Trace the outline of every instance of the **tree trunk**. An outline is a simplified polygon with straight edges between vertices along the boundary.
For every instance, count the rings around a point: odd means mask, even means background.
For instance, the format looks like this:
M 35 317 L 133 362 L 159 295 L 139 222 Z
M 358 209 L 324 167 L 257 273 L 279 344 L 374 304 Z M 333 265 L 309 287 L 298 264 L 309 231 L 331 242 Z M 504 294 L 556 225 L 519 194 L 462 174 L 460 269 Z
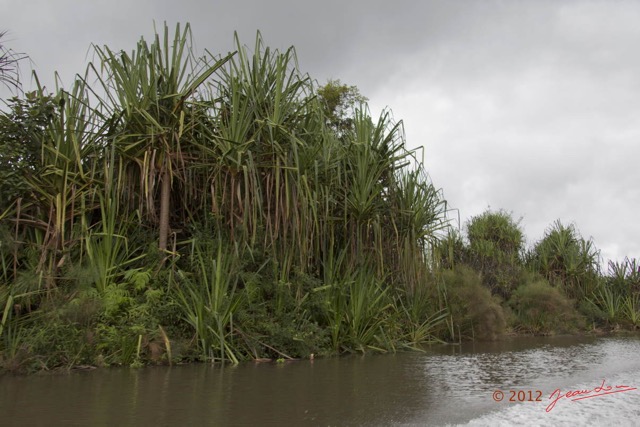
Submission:
M 159 248 L 161 252 L 165 252 L 167 248 L 169 229 L 169 213 L 170 205 L 171 183 L 170 175 L 168 169 L 168 167 L 165 163 L 164 169 L 162 174 L 161 193 L 160 219 L 159 228 Z

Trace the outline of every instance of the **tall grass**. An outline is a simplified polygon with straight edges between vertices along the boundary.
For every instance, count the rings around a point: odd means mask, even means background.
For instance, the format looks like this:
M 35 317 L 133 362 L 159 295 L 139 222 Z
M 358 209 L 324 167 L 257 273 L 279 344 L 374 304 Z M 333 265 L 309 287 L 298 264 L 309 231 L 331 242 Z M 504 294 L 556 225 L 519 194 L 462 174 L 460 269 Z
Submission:
M 346 333 L 355 350 L 364 351 L 371 349 L 382 350 L 389 347 L 390 340 L 385 337 L 389 319 L 388 312 L 394 309 L 387 296 L 389 289 L 384 287 L 383 283 L 371 273 L 361 269 L 358 274 L 348 280 L 349 292 L 345 314 Z
M 606 286 L 602 286 L 594 292 L 592 296 L 586 299 L 592 306 L 601 311 L 603 319 L 610 325 L 614 324 L 621 320 L 623 304 L 623 298 L 612 290 L 612 289 Z
M 623 300 L 623 314 L 628 321 L 635 327 L 640 327 L 640 294 L 635 294 L 629 295 Z
M 233 341 L 233 317 L 242 301 L 242 296 L 237 290 L 238 275 L 237 266 L 237 255 L 229 248 L 224 248 L 222 244 L 214 245 L 210 242 L 203 242 L 199 240 L 192 241 L 193 272 L 192 276 L 184 273 L 176 290 L 177 299 L 184 313 L 186 321 L 193 327 L 200 346 L 202 360 L 229 360 L 234 363 L 238 363 L 239 357 Z

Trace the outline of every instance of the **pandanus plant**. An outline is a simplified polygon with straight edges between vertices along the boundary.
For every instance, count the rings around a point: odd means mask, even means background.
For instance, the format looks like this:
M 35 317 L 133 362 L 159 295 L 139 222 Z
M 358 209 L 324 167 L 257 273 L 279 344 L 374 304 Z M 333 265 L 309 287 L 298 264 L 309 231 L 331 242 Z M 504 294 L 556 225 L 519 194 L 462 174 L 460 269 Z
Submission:
M 7 33 L 3 30 L 0 34 L 0 82 L 9 88 L 18 89 L 20 88 L 18 65 L 19 61 L 25 58 L 26 56 L 16 52 L 11 49 L 7 48 L 2 40 Z
M 376 121 L 364 105 L 353 105 L 353 118 L 344 119 L 338 128 L 327 115 L 325 102 L 310 77 L 299 72 L 293 47 L 282 52 L 265 48 L 259 33 L 252 53 L 236 39 L 236 51 L 223 57 L 196 56 L 192 50 L 190 26 L 177 27 L 173 33 L 167 27 L 150 42 L 141 39 L 131 53 L 96 47 L 99 66 L 88 66 L 98 79 L 78 78 L 71 92 L 60 92 L 56 113 L 42 135 L 41 172 L 28 178 L 28 195 L 0 216 L 12 219 L 11 234 L 43 250 L 50 278 L 67 259 L 74 267 L 91 268 L 95 287 L 103 298 L 113 286 L 126 281 L 127 269 L 149 258 L 147 228 L 157 235 L 157 245 L 163 258 L 153 279 L 161 283 L 169 249 L 173 254 L 169 283 L 178 282 L 177 300 L 200 340 L 203 356 L 237 360 L 243 356 L 234 343 L 243 326 L 235 323 L 247 301 L 241 271 L 244 261 L 256 255 L 265 259 L 259 270 L 266 289 L 276 289 L 263 300 L 280 316 L 293 296 L 301 318 L 330 328 L 334 349 L 394 348 L 392 332 L 398 314 L 409 313 L 410 299 L 430 284 L 430 249 L 446 225 L 446 202 L 433 186 L 414 152 L 407 150 L 402 127 L 385 110 Z M 3 281 L 30 268 L 10 252 L 0 248 Z M 412 308 L 413 342 L 427 336 L 433 322 L 422 319 L 421 303 Z M 210 248 L 206 241 L 189 252 L 184 244 L 197 241 L 198 230 L 218 243 Z M 312 313 L 302 308 L 313 294 L 326 298 Z
M 133 53 L 115 52 L 107 47 L 95 49 L 101 61 L 102 83 L 106 95 L 103 99 L 103 104 L 119 122 L 112 137 L 120 161 L 124 163 L 125 176 L 119 177 L 118 183 L 119 191 L 130 204 L 130 208 L 137 208 L 158 224 L 158 247 L 162 252 L 167 249 L 172 196 L 172 186 L 188 180 L 186 164 L 193 159 L 189 157 L 195 128 L 199 125 L 201 107 L 198 102 L 197 91 L 216 71 L 232 57 L 233 52 L 218 60 L 208 57 L 197 58 L 191 47 L 191 31 L 188 23 L 181 32 L 179 24 L 172 39 L 166 24 L 162 39 L 158 33 L 151 44 L 141 38 Z
M 543 239 L 535 245 L 531 263 L 533 267 L 552 283 L 559 284 L 569 297 L 576 298 L 590 297 L 596 289 L 597 279 L 599 271 L 599 253 L 593 244 L 592 240 L 587 240 L 581 237 L 573 225 L 565 226 L 557 220 L 547 231 Z
M 82 79 L 77 79 L 70 92 L 59 89 L 55 99 L 55 112 L 42 132 L 37 134 L 40 151 L 38 158 L 40 164 L 35 169 L 26 169 L 25 178 L 30 195 L 16 204 L 17 208 L 14 214 L 16 226 L 23 224 L 28 228 L 31 236 L 29 240 L 40 245 L 41 257 L 38 270 L 48 272 L 46 277 L 48 285 L 53 285 L 55 270 L 68 260 L 70 249 L 81 239 L 73 230 L 77 224 L 86 228 L 87 213 L 95 202 L 96 195 L 97 161 L 101 156 L 102 139 L 104 135 L 104 125 L 96 111 L 89 105 L 87 85 Z M 44 89 L 40 88 L 38 92 L 39 97 L 45 98 Z

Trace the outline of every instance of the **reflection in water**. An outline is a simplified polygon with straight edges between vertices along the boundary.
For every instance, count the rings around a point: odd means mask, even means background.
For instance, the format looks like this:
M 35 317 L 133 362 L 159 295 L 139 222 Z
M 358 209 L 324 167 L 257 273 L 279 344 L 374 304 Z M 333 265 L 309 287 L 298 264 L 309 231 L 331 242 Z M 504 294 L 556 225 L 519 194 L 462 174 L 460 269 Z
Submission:
M 0 412 L 3 425 L 53 426 L 58 425 L 99 426 L 186 425 L 440 425 L 469 422 L 490 424 L 496 422 L 504 411 L 534 411 L 533 405 L 494 402 L 491 397 L 496 389 L 507 390 L 511 388 L 543 390 L 545 401 L 554 389 L 633 374 L 636 386 L 640 386 L 640 362 L 636 356 L 640 350 L 640 341 L 636 338 L 619 338 L 558 337 L 554 338 L 518 338 L 496 343 L 471 343 L 458 346 L 435 346 L 426 348 L 426 353 L 410 353 L 296 362 L 281 364 L 246 364 L 226 367 L 203 365 L 149 368 L 140 370 L 110 369 L 61 375 L 0 378 Z M 508 413 L 507 421 L 518 416 Z

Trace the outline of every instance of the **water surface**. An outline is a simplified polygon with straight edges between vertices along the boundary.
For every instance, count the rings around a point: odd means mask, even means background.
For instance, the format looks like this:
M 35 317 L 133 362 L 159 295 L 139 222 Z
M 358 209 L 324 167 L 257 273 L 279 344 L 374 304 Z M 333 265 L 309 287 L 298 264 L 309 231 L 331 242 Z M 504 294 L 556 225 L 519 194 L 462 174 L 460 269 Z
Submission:
M 423 354 L 418 352 L 267 364 L 250 363 L 234 366 L 190 365 L 139 369 L 108 369 L 59 375 L 16 377 L 6 375 L 0 378 L 0 425 L 7 426 L 138 426 L 192 425 L 196 426 L 255 425 L 399 425 L 579 425 L 597 420 L 622 426 L 640 424 L 640 391 L 632 391 L 576 401 L 560 401 L 551 413 L 544 411 L 554 390 L 592 389 L 602 383 L 640 387 L 640 340 L 636 337 L 616 338 L 568 337 L 524 338 L 520 337 L 494 343 L 468 343 L 461 346 L 430 346 Z M 542 391 L 542 402 L 508 403 L 509 390 Z M 495 402 L 492 395 L 497 390 L 505 392 L 505 401 Z

